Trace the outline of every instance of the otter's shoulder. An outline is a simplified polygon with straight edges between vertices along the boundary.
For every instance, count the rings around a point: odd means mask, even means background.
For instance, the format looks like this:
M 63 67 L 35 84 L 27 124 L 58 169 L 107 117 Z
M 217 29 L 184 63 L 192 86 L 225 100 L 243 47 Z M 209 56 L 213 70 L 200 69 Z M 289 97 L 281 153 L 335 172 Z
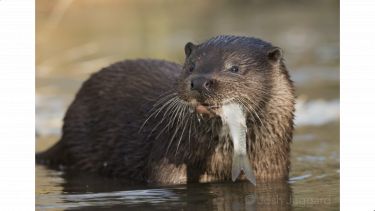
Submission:
M 181 74 L 182 70 L 182 66 L 178 64 L 171 62 L 163 60 L 149 59 L 137 59 L 133 60 L 125 60 L 117 62 L 105 67 L 94 73 L 83 83 L 82 89 L 94 89 L 107 90 L 123 88 L 128 89 L 135 89 L 143 84 L 154 86 L 158 84 L 163 84 L 167 81 L 175 81 L 177 77 Z

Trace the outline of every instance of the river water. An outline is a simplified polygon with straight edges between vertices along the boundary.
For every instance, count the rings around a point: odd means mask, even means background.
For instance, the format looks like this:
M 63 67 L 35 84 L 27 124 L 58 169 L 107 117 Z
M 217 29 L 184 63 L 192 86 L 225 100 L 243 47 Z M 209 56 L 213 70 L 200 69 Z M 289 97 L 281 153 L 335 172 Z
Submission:
M 258 184 L 255 189 L 250 183 L 233 183 L 193 184 L 173 186 L 155 186 L 130 183 L 119 179 L 115 180 L 68 172 L 47 169 L 43 166 L 36 165 L 36 210 L 97 210 L 104 209 L 123 210 L 144 209 L 200 210 L 339 210 L 340 157 L 339 130 L 339 2 L 334 0 L 298 1 L 227 1 L 181 1 L 113 0 L 101 1 L 79 0 L 63 0 L 57 1 L 37 0 L 36 54 L 36 152 L 46 149 L 59 139 L 64 112 L 82 83 L 90 74 L 107 65 L 119 60 L 135 58 L 159 58 L 182 63 L 184 58 L 183 47 L 186 42 L 191 41 L 197 43 L 219 34 L 233 34 L 259 37 L 270 41 L 284 49 L 286 62 L 297 89 L 296 129 L 292 146 L 292 167 L 289 181 L 282 183 Z

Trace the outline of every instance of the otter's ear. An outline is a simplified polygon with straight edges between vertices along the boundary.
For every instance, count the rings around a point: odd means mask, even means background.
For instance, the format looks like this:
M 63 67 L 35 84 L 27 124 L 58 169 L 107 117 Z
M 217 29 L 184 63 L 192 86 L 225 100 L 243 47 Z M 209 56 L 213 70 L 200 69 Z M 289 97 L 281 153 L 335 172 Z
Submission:
M 277 47 L 273 47 L 272 49 L 267 52 L 267 55 L 268 59 L 272 62 L 278 62 L 282 59 L 283 55 L 283 52 L 281 48 Z
M 189 42 L 185 45 L 185 49 L 184 47 L 186 57 L 190 56 L 190 55 L 192 52 L 196 47 L 196 45 L 192 44 L 194 43 Z

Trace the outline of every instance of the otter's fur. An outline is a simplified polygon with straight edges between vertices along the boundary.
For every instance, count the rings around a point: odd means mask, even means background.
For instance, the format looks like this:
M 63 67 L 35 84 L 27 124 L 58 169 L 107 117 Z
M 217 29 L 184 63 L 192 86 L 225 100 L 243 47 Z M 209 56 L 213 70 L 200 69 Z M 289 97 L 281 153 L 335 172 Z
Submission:
M 222 129 L 222 121 L 216 111 L 209 109 L 211 105 L 220 106 L 228 101 L 241 103 L 247 111 L 247 150 L 257 181 L 284 180 L 288 178 L 290 163 L 290 144 L 292 139 L 295 97 L 293 86 L 283 60 L 281 50 L 264 41 L 255 38 L 232 36 L 217 36 L 199 45 L 189 43 L 185 46 L 186 60 L 184 66 L 165 61 L 153 60 L 128 60 L 116 63 L 95 73 L 82 86 L 68 110 L 64 119 L 63 134 L 60 141 L 54 146 L 45 152 L 37 154 L 37 159 L 52 166 L 62 165 L 80 171 L 153 183 L 172 184 L 191 182 L 206 182 L 231 180 L 232 144 L 228 132 Z M 208 110 L 210 114 L 197 112 L 192 105 L 198 104 Z M 206 79 L 204 89 L 193 90 L 201 81 Z

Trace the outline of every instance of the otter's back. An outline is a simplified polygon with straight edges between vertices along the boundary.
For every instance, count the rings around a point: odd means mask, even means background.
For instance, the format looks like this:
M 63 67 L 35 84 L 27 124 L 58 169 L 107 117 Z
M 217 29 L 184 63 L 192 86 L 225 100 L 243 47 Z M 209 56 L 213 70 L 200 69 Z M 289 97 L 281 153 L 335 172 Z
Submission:
M 147 134 L 139 134 L 140 128 L 148 115 L 152 106 L 162 95 L 172 91 L 176 85 L 178 75 L 181 73 L 181 66 L 174 63 L 158 60 L 126 60 L 109 66 L 92 75 L 88 80 L 84 82 L 65 115 L 62 138 L 53 148 L 37 156 L 53 165 L 65 165 L 83 170 L 111 175 L 139 173 L 144 164 L 144 157 L 153 143 L 145 143 Z M 132 164 L 132 169 L 127 167 Z

